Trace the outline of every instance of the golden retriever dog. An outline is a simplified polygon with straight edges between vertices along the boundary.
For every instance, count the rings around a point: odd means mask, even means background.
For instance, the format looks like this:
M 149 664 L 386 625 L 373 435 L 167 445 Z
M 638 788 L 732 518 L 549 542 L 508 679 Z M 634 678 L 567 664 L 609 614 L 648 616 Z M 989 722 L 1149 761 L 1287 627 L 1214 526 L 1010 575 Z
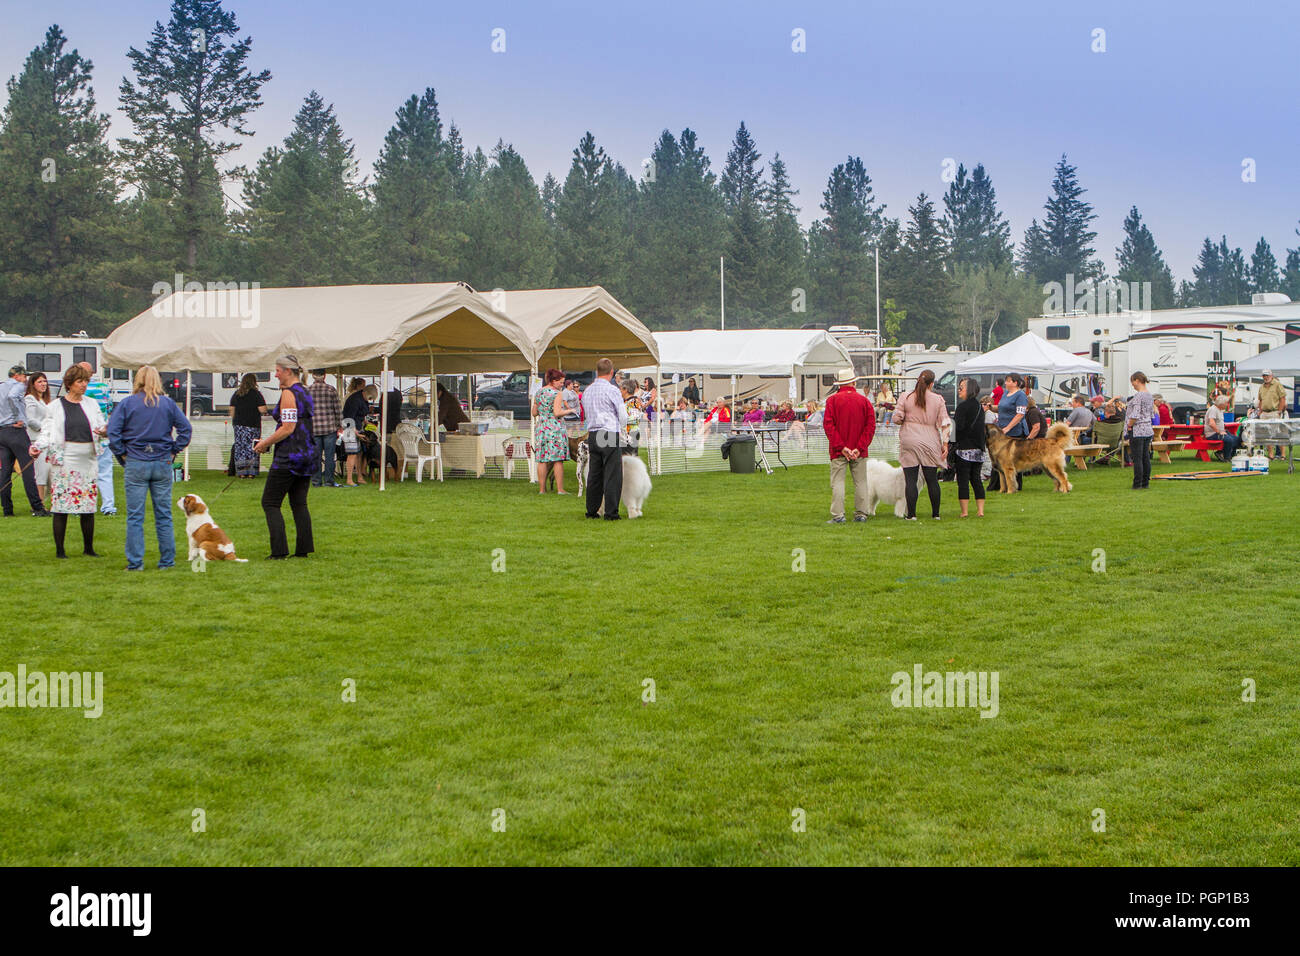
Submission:
M 998 427 L 989 424 L 987 446 L 994 468 L 1001 474 L 1000 483 L 1002 493 L 1016 492 L 1016 475 L 1040 465 L 1053 477 L 1057 491 L 1067 493 L 1073 489 L 1067 476 L 1064 449 L 1072 444 L 1073 434 L 1067 425 L 1057 422 L 1048 429 L 1046 437 L 1034 439 L 1013 439 L 1006 437 Z

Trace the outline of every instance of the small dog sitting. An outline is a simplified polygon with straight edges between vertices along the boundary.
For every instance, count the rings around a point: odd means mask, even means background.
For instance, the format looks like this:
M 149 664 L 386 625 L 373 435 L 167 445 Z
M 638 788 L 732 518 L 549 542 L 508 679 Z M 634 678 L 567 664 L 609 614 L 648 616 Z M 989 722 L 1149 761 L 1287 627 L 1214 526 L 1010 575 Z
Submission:
M 246 559 L 237 558 L 233 543 L 212 518 L 203 499 L 196 494 L 187 494 L 178 501 L 177 506 L 187 515 L 186 530 L 189 548 L 188 560 L 200 559 L 204 561 L 224 560 L 246 563 Z
M 634 519 L 642 516 L 644 504 L 653 489 L 646 463 L 637 455 L 627 454 L 620 456 L 622 461 L 623 479 L 621 501 L 628 507 L 628 517 Z M 579 444 L 576 459 L 576 468 L 579 487 L 578 494 L 585 501 L 584 490 L 587 484 L 590 461 L 589 449 L 586 440 Z M 603 499 L 597 513 L 603 516 L 604 512 Z
M 867 483 L 868 490 L 866 500 L 865 513 L 874 516 L 879 503 L 892 504 L 895 515 L 901 518 L 906 516 L 905 479 L 902 468 L 896 468 L 881 460 L 869 458 L 866 463 Z

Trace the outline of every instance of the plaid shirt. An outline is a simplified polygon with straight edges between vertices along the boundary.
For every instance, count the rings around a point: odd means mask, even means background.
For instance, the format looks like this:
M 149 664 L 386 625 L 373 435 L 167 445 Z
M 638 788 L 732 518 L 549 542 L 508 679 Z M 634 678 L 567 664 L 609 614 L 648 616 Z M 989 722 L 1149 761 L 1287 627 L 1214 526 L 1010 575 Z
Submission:
M 341 405 L 336 389 L 325 381 L 313 381 L 307 391 L 314 404 L 313 435 L 323 435 L 335 433 L 341 428 Z

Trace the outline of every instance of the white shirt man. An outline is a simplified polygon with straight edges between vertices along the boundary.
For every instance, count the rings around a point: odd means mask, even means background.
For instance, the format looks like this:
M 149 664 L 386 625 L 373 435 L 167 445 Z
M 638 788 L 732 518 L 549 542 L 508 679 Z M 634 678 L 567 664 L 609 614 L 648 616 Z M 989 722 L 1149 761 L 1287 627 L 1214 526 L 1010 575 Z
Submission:
M 597 378 L 583 392 L 583 405 L 588 427 L 588 446 L 589 460 L 586 497 L 586 517 L 596 519 L 603 499 L 605 520 L 617 520 L 622 487 L 622 446 L 625 442 L 624 433 L 628 417 L 621 390 L 612 383 L 613 365 L 611 360 L 603 357 L 597 364 Z

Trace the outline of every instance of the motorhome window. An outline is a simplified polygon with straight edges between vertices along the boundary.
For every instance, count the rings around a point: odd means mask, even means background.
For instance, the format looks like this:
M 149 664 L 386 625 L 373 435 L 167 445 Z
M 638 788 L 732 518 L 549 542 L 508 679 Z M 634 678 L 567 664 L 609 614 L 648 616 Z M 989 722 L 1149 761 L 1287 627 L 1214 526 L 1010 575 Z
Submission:
M 1070 337 L 1070 327 L 1066 325 L 1064 326 L 1050 326 L 1046 327 L 1046 337 L 1048 341 L 1059 340 L 1068 340 Z
M 221 382 L 223 389 L 234 389 L 238 388 L 240 375 L 231 371 L 226 373 L 222 373 Z
M 130 377 L 129 369 L 115 369 L 117 368 L 111 370 L 113 380 L 118 381 L 129 381 Z
M 27 353 L 26 357 L 25 366 L 28 372 L 35 372 L 40 371 L 48 373 L 61 371 L 61 355 L 57 353 Z
M 710 374 L 708 377 L 711 380 L 720 381 L 729 380 L 731 376 L 727 375 Z M 829 376 L 832 380 L 833 380 L 833 376 Z
M 73 346 L 73 363 L 78 364 L 82 362 L 87 362 L 94 368 L 97 363 L 97 349 L 94 347 L 85 347 Z
M 1094 361 L 1099 361 L 1100 357 L 1100 343 L 1094 341 L 1091 345 L 1091 359 Z
M 1288 343 L 1297 339 L 1300 339 L 1300 324 L 1296 323 L 1291 323 L 1286 326 L 1285 333 L 1285 342 Z
M 269 382 L 271 377 L 271 372 L 260 372 L 254 373 L 257 381 L 262 382 Z
M 936 383 L 936 387 L 945 388 L 951 386 L 955 378 L 955 373 L 950 370 L 943 374 Z

